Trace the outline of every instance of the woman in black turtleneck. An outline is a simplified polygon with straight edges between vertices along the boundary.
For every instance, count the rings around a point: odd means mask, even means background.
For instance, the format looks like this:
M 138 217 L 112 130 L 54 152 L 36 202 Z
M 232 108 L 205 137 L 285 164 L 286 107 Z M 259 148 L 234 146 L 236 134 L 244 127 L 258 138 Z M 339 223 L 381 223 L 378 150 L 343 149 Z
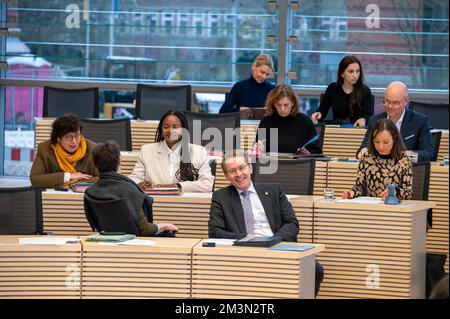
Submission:
M 260 123 L 256 140 L 258 141 L 256 149 L 260 151 L 269 152 L 290 153 L 294 153 L 313 137 L 317 135 L 315 127 L 311 119 L 307 116 L 299 112 L 299 99 L 291 87 L 285 84 L 282 84 L 275 87 L 269 94 L 266 101 L 266 107 L 269 115 L 263 118 Z M 302 153 L 322 154 L 321 149 L 316 141 L 306 146 L 306 150 L 302 150 Z M 272 132 L 271 128 L 276 128 L 278 135 L 278 147 L 271 145 L 271 138 L 275 140 L 276 136 L 270 136 L 276 132 Z

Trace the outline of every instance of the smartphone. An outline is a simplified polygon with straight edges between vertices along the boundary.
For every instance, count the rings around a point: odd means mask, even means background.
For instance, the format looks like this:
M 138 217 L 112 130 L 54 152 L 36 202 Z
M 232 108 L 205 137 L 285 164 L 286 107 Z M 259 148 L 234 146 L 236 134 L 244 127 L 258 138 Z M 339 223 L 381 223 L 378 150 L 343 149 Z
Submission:
M 212 242 L 203 242 L 202 245 L 202 247 L 215 247 L 216 245 L 216 243 Z

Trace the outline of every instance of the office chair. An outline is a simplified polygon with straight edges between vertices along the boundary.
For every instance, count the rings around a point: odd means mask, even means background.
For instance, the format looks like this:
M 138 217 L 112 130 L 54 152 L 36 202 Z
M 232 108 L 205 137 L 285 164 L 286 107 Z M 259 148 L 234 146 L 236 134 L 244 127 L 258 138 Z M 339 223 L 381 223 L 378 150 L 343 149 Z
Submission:
M 110 119 L 86 119 L 82 118 L 84 119 L 80 119 L 81 125 L 83 126 L 82 131 L 83 136 L 91 140 L 96 143 L 102 142 L 106 142 L 108 140 L 115 140 L 119 145 L 121 151 L 131 151 L 132 149 L 130 118 Z
M 439 152 L 440 144 L 442 135 L 442 131 L 432 131 L 431 134 L 434 148 L 434 152 L 433 161 L 437 161 Z
M 261 120 L 267 115 L 267 111 L 266 108 L 258 108 L 254 107 L 256 108 L 250 108 L 246 110 L 242 111 L 240 111 L 240 118 L 243 120 Z
M 129 211 L 124 199 L 97 200 L 92 198 L 86 193 L 84 195 L 84 208 L 86 217 L 90 225 L 93 230 L 99 232 L 103 231 L 108 232 L 122 232 L 139 236 L 138 222 Z
M 429 193 L 430 175 L 430 170 L 431 166 L 430 162 L 419 162 L 415 163 L 412 163 L 413 177 L 413 195 L 412 200 L 421 200 L 425 201 L 428 200 Z
M 191 111 L 191 85 L 169 86 L 137 84 L 136 101 L 136 107 L 135 112 L 136 118 L 140 119 L 159 120 L 168 110 Z
M 240 112 L 214 114 L 200 113 L 184 111 L 188 123 L 191 143 L 204 146 L 206 147 L 207 151 L 221 151 L 225 152 L 233 149 L 240 148 Z
M 56 117 L 68 113 L 72 113 L 82 118 L 99 118 L 99 91 L 98 87 L 81 89 L 73 89 L 57 88 L 45 86 L 44 88 L 43 107 L 43 117 Z
M 321 122 L 317 124 L 315 124 L 316 131 L 319 138 L 317 142 L 320 148 L 323 150 L 324 139 L 325 135 L 325 131 L 326 127 L 325 122 Z
M 441 129 L 449 129 L 449 124 L 448 120 L 449 112 L 449 104 L 443 104 L 425 103 L 413 101 L 410 101 L 409 106 L 410 109 L 416 112 L 422 113 L 428 117 L 430 129 L 434 128 Z
M 295 195 L 313 195 L 314 185 L 315 160 L 310 158 L 308 159 L 301 159 L 295 160 L 270 158 L 268 163 L 261 162 L 258 158 L 254 166 L 252 178 L 254 182 L 263 183 L 280 183 L 282 186 L 286 194 Z M 268 165 L 275 165 L 274 160 L 278 166 L 276 172 L 269 174 L 264 174 L 264 169 L 268 169 Z
M 0 235 L 28 235 L 45 234 L 43 231 L 43 214 L 41 188 L 32 186 L 28 187 L 6 188 L 0 188 Z
M 212 159 L 209 161 L 209 165 L 211 169 L 211 173 L 214 177 L 214 181 L 213 183 L 212 190 L 211 189 L 212 193 L 214 190 L 216 178 L 216 174 L 217 164 L 216 160 Z

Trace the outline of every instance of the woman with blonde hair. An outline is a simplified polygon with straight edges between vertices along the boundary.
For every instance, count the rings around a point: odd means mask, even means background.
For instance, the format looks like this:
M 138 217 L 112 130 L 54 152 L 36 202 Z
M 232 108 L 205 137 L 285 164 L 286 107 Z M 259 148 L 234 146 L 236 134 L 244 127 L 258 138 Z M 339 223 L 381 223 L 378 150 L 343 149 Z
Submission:
M 226 97 L 225 101 L 219 111 L 221 113 L 244 111 L 251 107 L 256 107 L 263 108 L 267 94 L 274 88 L 273 84 L 268 82 L 267 79 L 274 70 L 273 58 L 267 54 L 261 54 L 257 56 L 252 64 L 252 76 L 249 78 L 235 83 L 230 92 Z

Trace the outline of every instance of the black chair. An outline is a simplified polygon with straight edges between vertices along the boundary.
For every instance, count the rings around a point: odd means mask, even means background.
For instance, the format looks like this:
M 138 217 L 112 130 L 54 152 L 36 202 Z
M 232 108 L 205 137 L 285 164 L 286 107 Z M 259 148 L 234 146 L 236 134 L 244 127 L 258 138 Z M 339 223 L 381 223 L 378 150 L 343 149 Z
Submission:
M 431 162 L 418 162 L 416 163 L 412 163 L 413 177 L 413 191 L 412 200 L 418 200 L 427 201 L 429 197 L 430 172 L 431 166 Z M 432 209 L 427 210 L 427 220 L 428 228 L 432 228 Z
M 431 128 L 444 129 L 449 129 L 449 123 L 448 119 L 449 115 L 449 104 L 441 104 L 425 103 L 413 101 L 410 101 L 409 108 L 414 111 L 427 115 L 429 122 L 430 130 Z
M 0 235 L 23 235 L 44 234 L 43 229 L 43 218 L 42 201 L 41 188 L 32 186 L 30 187 L 6 188 L 0 188 Z
M 439 152 L 440 144 L 442 135 L 442 131 L 432 131 L 431 133 L 434 149 L 434 154 L 433 161 L 437 161 Z
M 318 137 L 319 137 L 318 142 L 319 147 L 323 150 L 323 146 L 324 142 L 325 132 L 326 126 L 324 122 L 321 122 L 315 125 L 315 126 Z
M 135 219 L 128 210 L 127 206 L 124 199 L 98 200 L 91 198 L 86 192 L 84 195 L 84 208 L 86 217 L 92 229 L 98 232 L 102 231 L 109 232 L 124 232 L 128 234 L 132 234 L 139 236 L 138 220 Z
M 44 88 L 43 107 L 43 117 L 56 117 L 68 113 L 73 113 L 82 118 L 99 118 L 99 91 L 98 87 L 81 89 L 73 89 L 57 88 L 45 86 Z
M 430 162 L 419 162 L 415 163 L 412 163 L 413 175 L 413 195 L 412 200 L 421 200 L 425 201 L 428 200 L 429 193 L 430 173 L 430 169 L 431 165 Z
M 240 112 L 214 114 L 200 113 L 184 111 L 189 127 L 190 139 L 191 143 L 201 145 L 206 147 L 208 151 L 228 151 L 232 149 L 240 148 Z M 205 139 L 202 138 L 203 133 L 205 133 Z
M 264 162 L 260 159 L 257 160 L 254 166 L 253 177 L 254 182 L 263 183 L 280 183 L 282 186 L 286 194 L 293 195 L 313 195 L 314 185 L 315 159 L 300 159 L 296 160 L 284 159 L 278 159 L 270 158 L 268 162 Z M 269 174 L 265 174 L 264 169 L 268 169 L 268 165 L 276 165 L 271 161 L 278 161 L 277 165 L 278 165 L 276 172 Z
M 247 110 L 241 111 L 240 112 L 240 118 L 243 120 L 261 120 L 268 114 L 266 108 L 258 108 L 254 107 L 256 108 L 248 108 Z
M 137 84 L 136 101 L 136 107 L 135 112 L 136 118 L 154 120 L 159 120 L 165 112 L 166 113 L 168 110 L 191 111 L 191 85 L 169 86 Z
M 209 161 L 209 165 L 211 169 L 211 173 L 214 177 L 214 183 L 213 181 L 212 191 L 214 191 L 216 176 L 217 164 L 216 160 L 213 159 Z
M 119 144 L 121 151 L 131 151 L 132 149 L 130 118 L 122 118 L 120 119 L 80 119 L 81 123 L 83 127 L 82 132 L 85 137 L 91 140 L 96 143 L 102 142 L 106 142 L 108 140 L 115 140 Z

